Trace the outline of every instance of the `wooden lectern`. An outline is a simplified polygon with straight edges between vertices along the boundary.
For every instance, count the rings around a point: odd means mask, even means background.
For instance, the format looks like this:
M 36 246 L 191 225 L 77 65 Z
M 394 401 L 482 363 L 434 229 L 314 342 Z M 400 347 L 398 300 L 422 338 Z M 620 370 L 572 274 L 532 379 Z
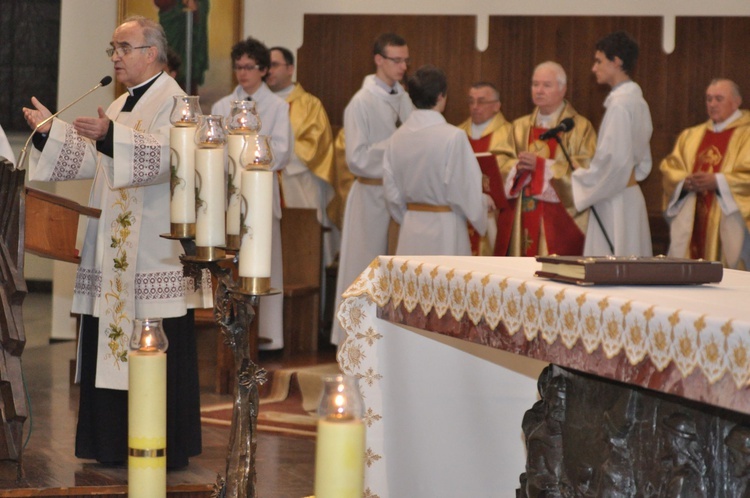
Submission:
M 57 260 L 75 263 L 80 263 L 80 257 L 76 248 L 76 239 L 79 216 L 84 215 L 98 218 L 102 212 L 98 209 L 83 206 L 75 202 L 50 193 L 26 187 L 25 191 L 26 204 L 25 224 L 27 228 L 25 235 L 25 250 L 30 253 Z
M 25 387 L 23 383 L 21 356 L 26 343 L 22 311 L 22 304 L 27 292 L 24 276 L 24 251 L 54 259 L 77 263 L 80 259 L 75 248 L 78 219 L 81 214 L 98 217 L 99 210 L 86 207 L 55 195 L 24 187 L 25 170 L 20 170 L 4 158 L 0 158 L 0 412 L 3 416 L 0 420 L 0 479 L 17 479 L 23 477 L 22 458 L 24 424 L 28 416 Z

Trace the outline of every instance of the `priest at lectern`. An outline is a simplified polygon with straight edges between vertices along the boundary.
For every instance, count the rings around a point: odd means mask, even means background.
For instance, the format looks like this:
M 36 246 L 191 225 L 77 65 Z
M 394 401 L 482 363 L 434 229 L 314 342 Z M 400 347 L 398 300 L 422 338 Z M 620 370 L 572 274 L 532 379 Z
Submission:
M 100 219 L 89 218 L 74 290 L 73 312 L 82 314 L 77 377 L 81 385 L 75 455 L 80 458 L 95 459 L 104 464 L 123 464 L 128 458 L 128 345 L 135 318 L 162 318 L 169 341 L 167 375 L 167 464 L 170 469 L 187 466 L 189 457 L 201 453 L 201 440 L 198 372 L 192 308 L 210 306 L 210 277 L 202 279 L 202 287 L 196 289 L 193 281 L 183 278 L 180 243 L 159 236 L 170 231 L 170 167 L 169 120 L 174 96 L 184 93 L 174 79 L 161 70 L 166 64 L 166 38 L 160 25 L 143 17 L 131 17 L 116 29 L 106 52 L 113 63 L 116 79 L 128 89 L 104 111 L 100 106 L 96 117 L 80 117 L 69 123 L 56 118 L 40 127 L 34 137 L 34 148 L 30 156 L 29 175 L 31 180 L 52 181 L 93 179 L 89 205 L 102 210 Z M 24 116 L 32 129 L 52 114 L 45 106 L 32 96 L 33 108 L 24 108 Z

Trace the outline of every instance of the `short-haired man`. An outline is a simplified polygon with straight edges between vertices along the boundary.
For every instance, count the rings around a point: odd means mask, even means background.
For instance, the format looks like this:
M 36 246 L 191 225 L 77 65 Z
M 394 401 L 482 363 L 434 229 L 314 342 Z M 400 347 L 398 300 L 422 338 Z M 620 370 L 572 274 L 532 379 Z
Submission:
M 293 53 L 285 47 L 271 47 L 270 52 L 271 61 L 266 83 L 273 92 L 289 104 L 291 125 L 294 135 L 294 149 L 289 161 L 282 173 L 282 189 L 285 206 L 292 208 L 309 208 L 317 210 L 319 223 L 327 229 L 324 233 L 323 265 L 327 266 L 332 263 L 339 248 L 340 231 L 328 218 L 326 207 L 335 195 L 333 161 L 334 154 L 333 143 L 333 135 L 328 117 L 321 101 L 315 96 L 307 92 L 299 83 L 292 80 L 295 70 Z
M 661 163 L 665 215 L 670 224 L 670 256 L 721 261 L 729 268 L 750 269 L 750 233 L 747 228 L 750 221 L 750 197 L 747 193 L 748 174 L 750 174 L 750 112 L 739 109 L 742 100 L 738 85 L 729 79 L 714 79 L 705 92 L 708 121 L 684 130 L 679 136 L 672 152 Z
M 413 107 L 411 100 L 400 84 L 409 65 L 409 51 L 405 40 L 396 34 L 387 33 L 379 36 L 373 45 L 373 59 L 377 72 L 365 77 L 361 88 L 352 98 L 344 111 L 344 124 L 346 160 L 349 169 L 356 178 L 348 195 L 345 208 L 336 292 L 337 301 L 334 309 L 338 309 L 342 294 L 378 254 L 387 254 L 390 216 L 386 205 L 383 188 L 383 155 L 387 141 L 393 133 L 409 116 Z M 332 343 L 338 344 L 344 333 L 337 320 L 333 320 Z
M 289 106 L 284 100 L 273 93 L 265 83 L 271 62 L 269 50 L 263 43 L 249 36 L 233 46 L 231 52 L 233 67 L 238 84 L 232 93 L 222 98 L 213 105 L 211 113 L 229 117 L 233 100 L 254 100 L 262 126 L 260 133 L 271 137 L 271 146 L 274 158 L 272 171 L 281 171 L 286 167 L 294 143 L 289 118 Z M 259 317 L 259 336 L 267 340 L 259 345 L 263 349 L 279 349 L 283 347 L 283 296 L 279 294 L 265 297 L 260 300 Z M 271 286 L 278 289 L 283 289 L 283 274 L 280 225 L 281 205 L 278 177 L 274 174 L 274 212 L 272 252 Z
M 466 135 L 463 131 L 447 123 L 443 116 L 447 95 L 447 81 L 443 70 L 428 65 L 420 68 L 408 81 L 409 94 L 416 108 L 405 122 L 391 137 L 386 147 L 383 166 L 385 195 L 390 213 L 400 226 L 396 255 L 471 255 L 467 220 L 478 233 L 483 236 L 487 223 L 487 196 L 482 195 L 482 174 Z
M 609 85 L 611 90 L 604 103 L 606 109 L 598 134 L 596 151 L 588 169 L 579 167 L 572 174 L 573 199 L 578 212 L 593 207 L 587 229 L 584 250 L 584 256 L 652 256 L 652 249 L 646 204 L 638 182 L 646 178 L 651 171 L 652 163 L 649 143 L 653 129 L 649 107 L 644 99 L 640 86 L 629 77 L 638 58 L 638 43 L 628 34 L 621 31 L 606 36 L 597 43 L 592 70 L 599 84 Z
M 507 254 L 513 213 L 509 206 L 505 196 L 497 158 L 492 152 L 505 143 L 510 135 L 511 126 L 502 113 L 499 92 L 492 83 L 481 81 L 473 83 L 469 90 L 468 101 L 470 117 L 462 123 L 458 127 L 466 132 L 472 149 L 476 155 L 482 172 L 482 182 L 483 192 L 491 195 L 497 210 L 488 214 L 489 220 L 485 236 L 480 236 L 470 225 L 469 232 L 471 243 L 472 255 L 490 256 L 494 255 L 503 256 Z
M 538 65 L 533 72 L 531 86 L 532 100 L 536 106 L 533 112 L 514 121 L 512 127 L 510 157 L 500 166 L 505 180 L 506 194 L 519 213 L 514 219 L 509 255 L 515 256 L 532 256 L 552 254 L 565 255 L 583 255 L 584 239 L 588 212 L 579 212 L 573 204 L 570 181 L 574 169 L 588 167 L 596 145 L 596 133 L 590 121 L 579 114 L 565 98 L 567 87 L 566 73 L 560 64 L 548 60 Z M 555 138 L 541 139 L 542 135 L 567 119 L 573 119 L 573 130 L 558 133 L 559 144 Z
M 107 52 L 114 66 L 117 80 L 128 89 L 104 111 L 100 106 L 96 117 L 79 117 L 70 124 L 56 118 L 39 128 L 30 157 L 29 179 L 45 181 L 92 179 L 91 206 L 102 210 L 99 219 L 89 218 L 74 290 L 73 312 L 82 314 L 78 364 L 81 385 L 75 453 L 78 458 L 94 459 L 106 464 L 123 464 L 128 458 L 128 349 L 134 319 L 161 316 L 169 342 L 167 361 L 167 396 L 171 400 L 168 412 L 166 452 L 168 468 L 186 467 L 189 457 L 201 453 L 200 403 L 193 315 L 187 308 L 210 306 L 210 277 L 204 274 L 202 292 L 195 291 L 192 279 L 185 279 L 179 257 L 182 252 L 180 243 L 159 237 L 169 231 L 170 169 L 169 119 L 174 97 L 184 93 L 175 80 L 163 71 L 166 64 L 166 38 L 160 24 L 142 17 L 131 17 L 115 29 Z M 25 118 L 32 129 L 52 113 L 35 98 L 31 98 L 34 108 L 23 108 Z

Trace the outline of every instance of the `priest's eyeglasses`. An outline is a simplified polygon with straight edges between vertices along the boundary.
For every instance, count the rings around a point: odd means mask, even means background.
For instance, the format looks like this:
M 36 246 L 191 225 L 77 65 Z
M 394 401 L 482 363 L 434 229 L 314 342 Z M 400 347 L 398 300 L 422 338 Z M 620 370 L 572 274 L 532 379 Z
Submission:
M 383 54 L 380 54 L 383 58 L 388 60 L 392 62 L 396 65 L 404 64 L 408 66 L 410 63 L 410 59 L 408 58 L 396 58 L 387 56 Z
M 132 47 L 129 45 L 124 45 L 116 47 L 111 47 L 106 50 L 106 54 L 111 58 L 115 53 L 121 58 L 129 54 L 132 50 L 139 49 L 149 48 L 153 47 L 149 45 L 143 46 Z

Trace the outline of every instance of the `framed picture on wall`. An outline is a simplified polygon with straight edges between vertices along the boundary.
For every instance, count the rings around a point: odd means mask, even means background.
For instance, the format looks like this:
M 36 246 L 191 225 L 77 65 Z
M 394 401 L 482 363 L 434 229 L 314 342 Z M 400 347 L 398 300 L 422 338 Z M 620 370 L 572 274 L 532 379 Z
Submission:
M 200 96 L 201 109 L 205 112 L 209 112 L 213 103 L 231 91 L 235 85 L 230 54 L 231 48 L 242 36 L 241 25 L 243 4 L 242 0 L 224 0 L 220 3 L 210 0 L 119 0 L 118 23 L 133 15 L 140 15 L 160 22 L 165 29 L 170 49 L 179 56 L 180 66 L 176 79 L 184 89 L 187 89 L 186 70 L 189 64 L 191 69 L 190 94 Z M 191 45 L 191 56 L 188 61 L 186 48 Z M 187 23 L 192 18 L 192 24 Z

